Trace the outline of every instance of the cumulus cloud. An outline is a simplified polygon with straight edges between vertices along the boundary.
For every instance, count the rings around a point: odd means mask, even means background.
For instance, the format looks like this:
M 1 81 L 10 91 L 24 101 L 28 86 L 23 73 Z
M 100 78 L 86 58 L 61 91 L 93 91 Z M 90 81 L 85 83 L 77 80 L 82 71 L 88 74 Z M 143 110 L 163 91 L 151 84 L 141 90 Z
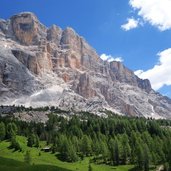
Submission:
M 140 76 L 141 76 L 141 74 L 145 71 L 141 70 L 138 70 L 134 72 L 135 75 Z
M 126 31 L 130 31 L 129 30 L 137 28 L 139 25 L 139 21 L 134 19 L 135 18 L 128 18 L 127 21 L 127 23 L 122 25 L 121 26 L 122 29 Z
M 141 16 L 144 21 L 147 22 L 156 27 L 162 31 L 166 30 L 171 29 L 171 0 L 130 0 L 129 3 L 134 9 L 135 10 L 137 11 L 139 16 Z
M 123 61 L 122 57 L 114 57 L 111 55 L 102 54 L 100 57 L 103 61 L 107 61 L 110 62 L 114 61 L 123 62 Z
M 164 86 L 165 85 L 169 86 L 170 85 L 171 85 L 171 52 L 171 48 L 170 48 L 158 53 L 159 59 L 158 63 L 156 65 L 155 64 L 153 68 L 146 71 L 142 71 L 142 70 L 135 71 L 135 74 L 139 76 L 140 78 L 145 79 L 147 79 L 146 78 L 150 80 L 153 88 L 154 90 L 158 90 Z

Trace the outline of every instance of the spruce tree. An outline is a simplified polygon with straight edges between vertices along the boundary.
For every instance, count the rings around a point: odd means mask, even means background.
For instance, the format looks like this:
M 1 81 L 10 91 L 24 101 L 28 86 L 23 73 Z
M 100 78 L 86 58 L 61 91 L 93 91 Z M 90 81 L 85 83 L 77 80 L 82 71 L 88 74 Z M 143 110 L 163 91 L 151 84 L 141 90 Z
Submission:
M 11 137 L 16 135 L 17 131 L 17 127 L 15 123 L 8 123 L 7 126 L 7 138 L 11 138 Z
M 111 161 L 113 165 L 119 165 L 119 159 L 120 161 L 119 154 L 119 144 L 117 139 L 116 137 L 114 141 L 114 139 L 110 139 L 109 144 L 110 158 Z
M 35 137 L 32 133 L 31 136 L 30 134 L 27 140 L 27 146 L 29 147 L 33 147 L 35 143 Z
M 85 156 L 89 156 L 92 152 L 91 142 L 90 138 L 86 135 L 84 135 L 82 139 L 81 148 L 81 150 Z
M 71 142 L 70 141 L 70 140 L 65 137 L 64 137 L 62 141 L 62 144 L 60 150 L 60 159 L 64 161 L 73 162 L 78 160 L 78 156 L 77 156 L 75 148 Z
M 138 143 L 136 147 L 136 163 L 139 169 L 142 170 L 143 170 L 144 164 L 144 155 L 143 151 L 142 146 Z
M 146 144 L 143 146 L 144 156 L 144 171 L 149 171 L 150 159 L 149 149 L 147 145 Z
M 126 164 L 130 156 L 131 151 L 130 148 L 129 144 L 128 137 L 126 134 L 123 134 L 122 138 L 121 136 L 121 153 L 122 163 L 125 164 Z
M 4 140 L 6 134 L 5 125 L 3 122 L 0 122 L 0 141 Z
M 38 149 L 39 145 L 39 139 L 38 135 L 35 135 L 35 147 L 37 147 Z
M 10 148 L 13 148 L 16 152 L 18 150 L 22 151 L 22 149 L 19 143 L 16 138 L 16 136 L 12 136 L 10 140 L 11 140 Z
M 100 146 L 100 142 L 96 139 L 97 140 L 93 140 L 92 149 L 95 156 L 98 156 L 100 154 L 101 150 Z
M 119 165 L 119 148 L 118 141 L 119 140 L 115 139 L 114 144 L 114 160 L 116 165 Z
M 76 150 L 72 143 L 69 142 L 69 147 L 68 154 L 69 160 L 70 162 L 74 162 L 78 161 L 79 158 L 78 157 L 76 153 Z
M 105 141 L 101 141 L 100 145 L 100 149 L 102 156 L 103 159 L 106 164 L 107 160 L 109 154 L 107 145 Z

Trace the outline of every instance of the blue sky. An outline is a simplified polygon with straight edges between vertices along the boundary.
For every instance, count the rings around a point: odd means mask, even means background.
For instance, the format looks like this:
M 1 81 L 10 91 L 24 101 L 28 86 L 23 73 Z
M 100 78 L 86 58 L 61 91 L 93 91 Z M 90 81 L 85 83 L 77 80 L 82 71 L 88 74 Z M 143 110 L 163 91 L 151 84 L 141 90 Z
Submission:
M 77 33 L 83 36 L 96 50 L 99 55 L 103 54 L 115 58 L 122 58 L 125 65 L 133 71 L 142 70 L 135 73 L 137 73 L 142 78 L 149 78 L 151 81 L 154 88 L 162 93 L 171 97 L 171 75 L 171 55 L 171 14 L 170 10 L 171 4 L 171 0 L 149 0 L 137 0 L 127 0 L 129 1 L 121 0 L 49 0 L 1 0 L 0 11 L 0 18 L 8 19 L 11 16 L 17 13 L 25 11 L 30 11 L 36 14 L 40 21 L 45 25 L 49 27 L 53 24 L 55 24 L 63 28 L 69 26 L 75 29 Z

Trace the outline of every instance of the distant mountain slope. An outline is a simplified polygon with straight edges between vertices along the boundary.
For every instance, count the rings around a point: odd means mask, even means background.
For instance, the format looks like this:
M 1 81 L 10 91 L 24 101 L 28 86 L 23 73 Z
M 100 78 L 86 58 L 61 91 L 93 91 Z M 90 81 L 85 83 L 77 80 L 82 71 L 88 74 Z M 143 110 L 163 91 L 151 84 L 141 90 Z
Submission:
M 63 30 L 57 26 L 53 25 L 52 27 L 47 28 L 39 22 L 36 16 L 30 12 L 26 12 L 13 16 L 8 20 L 0 20 L 0 104 L 21 104 L 34 107 L 41 106 L 54 105 L 66 110 L 89 111 L 96 113 L 105 109 L 113 111 L 127 115 L 160 118 L 171 118 L 171 100 L 152 90 L 149 80 L 143 80 L 139 78 L 130 70 L 125 67 L 122 63 L 114 61 L 110 62 L 102 61 L 94 49 L 81 37 L 71 28 L 67 28 Z

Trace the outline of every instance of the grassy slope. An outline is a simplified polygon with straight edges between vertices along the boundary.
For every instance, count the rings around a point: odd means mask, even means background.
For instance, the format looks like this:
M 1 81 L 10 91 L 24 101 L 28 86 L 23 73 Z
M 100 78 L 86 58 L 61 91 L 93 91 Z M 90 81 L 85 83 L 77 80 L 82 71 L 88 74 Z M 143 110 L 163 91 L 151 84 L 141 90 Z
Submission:
M 0 171 L 40 171 L 88 171 L 89 159 L 87 158 L 82 161 L 79 161 L 75 163 L 71 163 L 63 162 L 57 159 L 55 155 L 53 154 L 40 151 L 40 147 L 39 149 L 35 148 L 30 148 L 26 146 L 26 138 L 18 136 L 19 137 L 17 137 L 22 147 L 23 151 L 24 152 L 12 151 L 14 150 L 8 148 L 10 144 L 10 143 L 6 141 L 0 142 Z M 111 170 L 120 171 L 127 171 L 133 168 L 133 166 L 118 166 L 118 167 L 102 165 L 98 165 L 92 164 L 93 171 L 113 171 Z M 31 155 L 32 161 L 32 165 L 30 166 L 25 163 L 24 162 L 24 155 L 27 150 L 29 150 Z M 41 141 L 41 146 L 44 147 L 46 143 L 42 142 Z M 39 153 L 41 153 L 40 157 Z

